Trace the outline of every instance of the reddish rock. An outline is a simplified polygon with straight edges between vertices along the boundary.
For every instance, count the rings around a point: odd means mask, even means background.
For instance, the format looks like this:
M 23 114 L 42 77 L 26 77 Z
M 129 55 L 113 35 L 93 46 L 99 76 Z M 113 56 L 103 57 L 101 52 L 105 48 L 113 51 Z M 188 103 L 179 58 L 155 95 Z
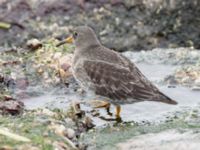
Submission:
M 62 66 L 61 67 L 65 72 L 69 70 L 68 69 L 72 66 L 68 65 L 70 64 L 64 63 L 60 65 Z
M 8 101 L 0 101 L 0 113 L 3 114 L 7 114 L 16 115 L 22 112 L 24 108 L 24 104 L 22 102 L 14 100 L 10 100 Z

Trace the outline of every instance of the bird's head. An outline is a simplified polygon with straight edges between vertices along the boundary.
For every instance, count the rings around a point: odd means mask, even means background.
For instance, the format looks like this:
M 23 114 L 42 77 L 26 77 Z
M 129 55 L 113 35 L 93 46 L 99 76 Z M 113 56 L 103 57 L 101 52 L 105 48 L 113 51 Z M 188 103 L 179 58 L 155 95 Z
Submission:
M 78 48 L 87 48 L 91 46 L 100 45 L 100 43 L 96 36 L 96 35 L 92 28 L 91 28 L 87 26 L 80 26 L 75 28 L 71 31 L 72 33 L 72 35 L 67 38 L 56 45 L 58 46 L 62 45 L 66 43 L 74 43 L 77 49 Z

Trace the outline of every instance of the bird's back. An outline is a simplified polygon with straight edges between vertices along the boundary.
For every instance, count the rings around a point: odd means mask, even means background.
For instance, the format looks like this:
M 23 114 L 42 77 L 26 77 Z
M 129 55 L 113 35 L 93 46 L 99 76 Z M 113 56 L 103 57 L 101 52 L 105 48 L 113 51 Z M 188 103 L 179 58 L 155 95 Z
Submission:
M 111 98 L 113 102 L 119 100 L 120 104 L 126 103 L 130 103 L 142 101 L 157 101 L 166 103 L 171 104 L 175 104 L 177 103 L 159 91 L 159 89 L 150 82 L 130 60 L 121 54 L 102 46 L 91 48 L 90 47 L 90 51 L 86 51 L 88 52 L 87 60 L 85 62 L 85 69 L 88 75 L 92 80 L 97 94 Z M 119 99 L 130 99 L 125 101 Z

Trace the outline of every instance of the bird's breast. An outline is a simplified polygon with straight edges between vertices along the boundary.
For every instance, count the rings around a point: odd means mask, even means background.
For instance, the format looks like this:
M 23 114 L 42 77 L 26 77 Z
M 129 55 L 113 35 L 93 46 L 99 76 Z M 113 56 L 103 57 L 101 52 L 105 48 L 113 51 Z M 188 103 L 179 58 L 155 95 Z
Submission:
M 74 77 L 80 86 L 85 90 L 86 90 L 91 87 L 90 79 L 89 78 L 85 70 L 83 64 L 84 66 L 84 59 L 80 58 L 79 59 L 73 60 L 72 67 L 72 73 Z

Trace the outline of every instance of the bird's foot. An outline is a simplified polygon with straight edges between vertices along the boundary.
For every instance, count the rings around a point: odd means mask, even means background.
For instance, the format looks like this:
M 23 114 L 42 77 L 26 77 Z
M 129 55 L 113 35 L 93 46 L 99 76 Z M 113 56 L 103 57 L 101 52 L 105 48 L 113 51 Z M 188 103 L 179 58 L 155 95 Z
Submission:
M 102 116 L 99 117 L 103 120 L 110 121 L 117 121 L 115 122 L 119 123 L 123 122 L 121 117 L 120 116 L 121 108 L 118 104 L 118 106 L 116 106 L 116 115 L 115 116 L 117 117 L 113 118 L 106 118 Z
M 110 116 L 114 115 L 110 112 L 110 106 L 111 104 L 107 102 L 99 100 L 93 100 L 92 103 L 93 103 L 93 107 L 96 108 L 105 108 L 108 115 Z

